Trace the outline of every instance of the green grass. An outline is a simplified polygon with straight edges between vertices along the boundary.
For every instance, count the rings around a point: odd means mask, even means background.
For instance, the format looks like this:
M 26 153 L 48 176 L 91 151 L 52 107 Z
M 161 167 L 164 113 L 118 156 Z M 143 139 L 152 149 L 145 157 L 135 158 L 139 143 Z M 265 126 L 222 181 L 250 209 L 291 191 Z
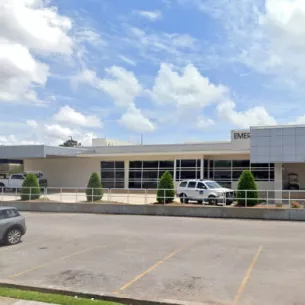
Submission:
M 16 299 L 49 303 L 64 305 L 121 305 L 117 303 L 106 301 L 77 298 L 56 294 L 43 293 L 32 291 L 28 291 L 16 289 L 12 288 L 0 287 L 0 296 L 5 297 Z

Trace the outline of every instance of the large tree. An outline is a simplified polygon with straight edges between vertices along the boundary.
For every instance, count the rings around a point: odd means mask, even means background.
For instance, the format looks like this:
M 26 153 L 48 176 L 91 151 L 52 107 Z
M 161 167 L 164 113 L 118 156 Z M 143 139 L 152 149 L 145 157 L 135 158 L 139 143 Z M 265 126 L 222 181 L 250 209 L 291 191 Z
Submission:
M 73 140 L 72 137 L 71 138 L 63 143 L 63 144 L 59 145 L 59 146 L 66 147 L 76 147 L 81 146 L 81 143 L 78 143 L 78 141 Z

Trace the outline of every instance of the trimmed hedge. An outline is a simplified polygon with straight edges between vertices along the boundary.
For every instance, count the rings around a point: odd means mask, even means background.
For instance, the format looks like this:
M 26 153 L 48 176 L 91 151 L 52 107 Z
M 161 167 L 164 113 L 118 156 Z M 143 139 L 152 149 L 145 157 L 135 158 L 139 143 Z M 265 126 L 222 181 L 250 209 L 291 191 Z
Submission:
M 94 201 L 98 201 L 102 199 L 103 195 L 103 188 L 101 180 L 98 174 L 99 173 L 94 172 L 90 177 L 87 187 L 86 192 L 87 201 L 90 202 Z
M 245 206 L 254 206 L 258 204 L 259 198 L 257 187 L 253 174 L 248 170 L 244 170 L 239 179 L 238 185 L 237 188 L 237 197 L 238 205 Z
M 172 203 L 175 197 L 175 193 L 173 179 L 169 171 L 166 171 L 161 177 L 159 181 L 157 195 L 157 202 L 165 204 L 166 203 Z
M 27 174 L 22 186 L 21 193 L 21 200 L 25 201 L 39 199 L 40 197 L 40 189 L 39 182 L 35 174 L 31 173 Z

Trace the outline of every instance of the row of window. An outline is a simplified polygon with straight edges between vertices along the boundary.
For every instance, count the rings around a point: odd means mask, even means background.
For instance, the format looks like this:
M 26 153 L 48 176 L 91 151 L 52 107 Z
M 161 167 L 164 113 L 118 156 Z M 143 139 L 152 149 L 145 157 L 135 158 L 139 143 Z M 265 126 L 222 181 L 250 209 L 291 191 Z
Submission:
M 195 159 L 193 160 L 176 160 L 176 170 L 174 173 L 174 161 L 167 160 L 145 161 L 129 161 L 129 171 L 128 175 L 129 181 L 129 188 L 157 188 L 158 181 L 165 171 L 169 171 L 176 181 L 191 179 L 211 179 L 229 187 L 232 181 L 238 181 L 244 169 L 250 169 L 257 181 L 274 181 L 274 164 L 250 164 L 250 160 L 207 160 Z M 124 161 L 115 161 L 113 162 L 101 161 L 101 177 L 105 188 L 123 188 L 125 178 Z M 201 175 L 201 162 L 203 162 L 204 171 Z

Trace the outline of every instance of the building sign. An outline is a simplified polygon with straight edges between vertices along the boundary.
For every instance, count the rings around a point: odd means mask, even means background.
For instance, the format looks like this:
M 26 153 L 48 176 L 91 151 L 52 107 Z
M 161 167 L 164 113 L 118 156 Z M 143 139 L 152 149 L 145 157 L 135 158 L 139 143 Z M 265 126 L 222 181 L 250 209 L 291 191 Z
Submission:
M 250 132 L 234 132 L 233 136 L 234 140 L 243 140 L 250 139 L 251 135 Z
M 231 141 L 233 145 L 236 149 L 250 149 L 250 144 L 251 134 L 249 129 L 245 129 L 241 130 L 232 130 L 231 133 Z

